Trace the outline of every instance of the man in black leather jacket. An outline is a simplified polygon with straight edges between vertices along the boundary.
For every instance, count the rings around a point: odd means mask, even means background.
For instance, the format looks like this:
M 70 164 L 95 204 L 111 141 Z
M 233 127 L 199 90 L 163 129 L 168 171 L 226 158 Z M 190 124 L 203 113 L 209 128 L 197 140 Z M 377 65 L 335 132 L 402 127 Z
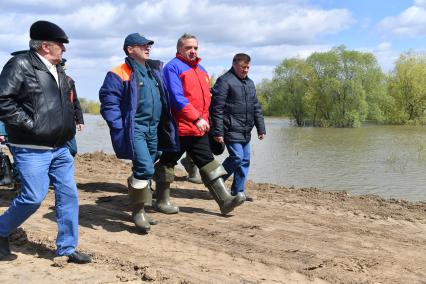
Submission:
M 8 236 L 37 210 L 48 193 L 49 179 L 51 179 L 55 190 L 56 210 L 58 229 L 56 252 L 58 256 L 68 256 L 68 262 L 85 263 L 92 261 L 89 256 L 76 250 L 78 239 L 78 205 L 77 190 L 74 178 L 74 160 L 64 144 L 75 135 L 75 126 L 73 106 L 70 97 L 70 89 L 67 83 L 65 73 L 60 64 L 65 49 L 64 44 L 69 42 L 66 34 L 60 27 L 53 23 L 45 21 L 37 21 L 30 27 L 30 51 L 16 55 L 7 62 L 0 75 L 0 120 L 5 123 L 11 149 L 21 180 L 21 193 L 12 201 L 10 206 L 0 217 L 0 259 L 10 259 L 12 255 L 10 250 Z

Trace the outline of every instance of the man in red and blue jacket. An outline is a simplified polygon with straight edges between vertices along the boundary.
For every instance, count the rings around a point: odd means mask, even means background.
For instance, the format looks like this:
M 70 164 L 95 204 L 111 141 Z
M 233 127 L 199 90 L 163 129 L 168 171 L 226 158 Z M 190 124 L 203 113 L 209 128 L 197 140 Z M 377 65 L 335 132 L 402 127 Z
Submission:
M 155 173 L 153 178 L 156 182 L 156 191 L 169 193 L 171 184 L 174 180 L 174 168 L 183 153 L 187 152 L 199 169 L 203 182 L 209 190 L 218 204 L 222 214 L 226 214 L 243 203 L 246 198 L 242 195 L 231 196 L 224 185 L 223 177 L 227 173 L 219 162 L 214 159 L 209 143 L 208 132 L 210 128 L 209 122 L 209 110 L 211 98 L 210 93 L 210 82 L 208 72 L 198 63 L 202 60 L 198 57 L 198 42 L 196 36 L 185 34 L 178 39 L 176 57 L 164 66 L 163 77 L 172 102 L 172 112 L 177 124 L 180 147 L 179 151 L 175 152 L 166 151 L 161 155 L 160 160 L 155 166 Z M 171 213 L 166 210 L 159 208 L 162 213 Z
M 171 113 L 170 99 L 161 76 L 162 62 L 149 59 L 151 47 L 154 42 L 149 40 L 137 33 L 132 33 L 126 37 L 123 48 L 127 56 L 125 63 L 115 67 L 112 71 L 108 72 L 99 93 L 101 105 L 101 114 L 109 126 L 111 139 L 114 150 L 118 158 L 133 160 L 133 173 L 128 179 L 129 195 L 132 205 L 132 216 L 136 227 L 144 232 L 148 232 L 155 221 L 147 215 L 144 209 L 145 204 L 152 204 L 152 194 L 150 186 L 151 180 L 154 173 L 154 162 L 158 157 L 158 150 L 178 151 L 177 128 Z M 168 195 L 158 192 L 155 207 L 165 208 L 171 212 L 178 213 L 178 208 L 169 204 Z

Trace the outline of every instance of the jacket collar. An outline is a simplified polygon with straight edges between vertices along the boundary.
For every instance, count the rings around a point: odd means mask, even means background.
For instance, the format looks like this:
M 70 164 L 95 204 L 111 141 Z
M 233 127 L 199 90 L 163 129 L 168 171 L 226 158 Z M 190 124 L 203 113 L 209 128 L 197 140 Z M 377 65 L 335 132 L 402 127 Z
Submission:
M 34 50 L 30 50 L 26 51 L 30 59 L 31 63 L 36 69 L 46 71 L 44 72 L 49 72 L 48 68 L 47 67 L 40 58 Z M 62 66 L 61 65 L 57 65 L 57 69 L 58 75 L 65 72 Z M 19 52 L 21 53 L 17 53 L 17 54 L 21 54 L 25 52 Z
M 189 66 L 194 68 L 197 67 L 197 66 L 201 60 L 201 58 L 197 57 L 197 59 L 192 61 L 191 61 L 186 58 L 182 56 L 178 53 L 176 53 L 176 58 L 180 59 L 180 60 L 189 65 Z
M 159 60 L 155 60 L 149 59 L 146 61 L 146 65 L 150 67 L 149 68 L 157 70 L 161 72 L 162 71 L 163 63 L 163 62 Z M 135 67 L 133 63 L 133 59 L 129 57 L 126 57 L 125 59 L 125 63 L 133 70 L 135 70 Z
M 248 76 L 247 76 L 243 79 L 240 78 L 235 72 L 233 67 L 232 66 L 228 72 L 232 73 L 237 79 L 243 82 L 245 82 L 249 80 L 250 80 Z
M 28 54 L 31 61 L 31 63 L 34 67 L 35 68 L 39 70 L 43 70 L 44 71 L 49 72 L 47 66 L 44 64 L 35 51 L 29 49 Z

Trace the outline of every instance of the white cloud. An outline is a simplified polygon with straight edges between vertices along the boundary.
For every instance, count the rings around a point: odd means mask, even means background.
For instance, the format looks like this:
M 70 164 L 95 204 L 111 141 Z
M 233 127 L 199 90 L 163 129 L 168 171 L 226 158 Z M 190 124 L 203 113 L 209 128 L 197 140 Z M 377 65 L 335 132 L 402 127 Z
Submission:
M 102 37 L 102 35 L 109 34 L 110 30 L 114 31 L 116 29 L 116 25 L 120 20 L 120 18 L 124 18 L 126 8 L 124 4 L 114 5 L 111 3 L 105 2 L 107 3 L 99 3 L 92 6 L 84 6 L 80 8 L 72 13 L 65 16 L 59 16 L 58 19 L 59 20 L 67 22 L 70 27 L 74 30 L 80 32 L 84 31 L 83 35 L 91 32 L 102 32 L 94 37 Z
M 134 13 L 145 16 L 137 18 L 137 23 L 144 27 L 160 30 L 164 35 L 176 37 L 185 31 L 191 32 L 208 42 L 224 42 L 236 45 L 264 45 L 284 43 L 302 44 L 313 40 L 322 35 L 335 33 L 344 29 L 353 21 L 350 12 L 342 9 L 326 10 L 304 6 L 296 6 L 290 2 L 274 2 L 254 7 L 250 5 L 233 4 L 208 0 L 201 0 L 197 2 L 188 0 L 180 1 L 164 0 L 153 3 L 144 2 L 134 9 Z
M 393 34 L 401 37 L 405 37 L 426 36 L 426 0 L 416 0 L 413 6 L 409 7 L 398 15 L 384 18 L 379 24 L 379 28 L 385 31 L 389 32 Z
M 421 6 L 426 7 L 426 0 L 415 0 L 415 5 L 417 6 Z
M 399 55 L 399 52 L 395 49 L 393 47 L 391 43 L 389 42 L 383 42 L 379 44 L 372 50 L 371 51 L 376 57 L 379 64 L 384 72 L 389 72 L 394 66 L 394 64 Z
M 330 46 L 318 43 L 324 36 L 338 33 L 351 25 L 354 21 L 350 12 L 346 9 L 325 9 L 307 4 L 306 0 L 249 0 L 245 1 L 211 0 L 147 0 L 143 1 L 137 0 L 70 0 L 66 1 L 34 0 L 25 1 L 11 0 L 3 0 L 1 4 L 0 19 L 0 65 L 4 64 L 10 52 L 27 48 L 28 44 L 28 30 L 31 24 L 40 19 L 52 21 L 62 27 L 71 39 L 64 57 L 68 58 L 68 71 L 76 79 L 79 93 L 92 99 L 97 99 L 97 92 L 107 71 L 124 60 L 124 54 L 122 48 L 124 37 L 131 32 L 139 32 L 156 41 L 150 57 L 160 59 L 166 62 L 175 56 L 175 47 L 178 37 L 185 32 L 193 33 L 199 38 L 200 55 L 203 59 L 202 63 L 211 74 L 219 74 L 230 67 L 233 55 L 238 52 L 245 52 L 251 55 L 253 59 L 251 75 L 256 82 L 266 77 L 271 78 L 272 70 L 286 57 L 306 57 L 314 51 L 323 51 Z
M 58 9 L 72 7 L 77 7 L 83 3 L 89 3 L 94 1 L 87 0 L 89 1 L 77 0 L 58 1 L 44 0 L 28 0 L 24 1 L 18 0 L 2 0 L 3 5 L 17 9 L 24 7 L 29 8 L 38 7 L 41 9 L 45 9 L 54 8 Z
M 262 48 L 254 48 L 253 51 L 254 62 L 258 64 L 272 64 L 276 65 L 281 62 L 286 58 L 290 58 L 294 57 L 301 58 L 306 58 L 314 52 L 324 52 L 329 50 L 333 47 L 327 44 L 321 45 L 306 45 L 300 46 L 288 45 L 284 45 L 274 46 L 269 46 Z

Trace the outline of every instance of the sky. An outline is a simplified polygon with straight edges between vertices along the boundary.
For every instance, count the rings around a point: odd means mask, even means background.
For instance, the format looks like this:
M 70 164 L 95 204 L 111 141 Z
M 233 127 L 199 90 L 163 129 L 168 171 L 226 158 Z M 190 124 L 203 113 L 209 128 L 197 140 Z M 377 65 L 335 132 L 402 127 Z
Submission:
M 201 63 L 211 75 L 218 76 L 231 67 L 233 54 L 244 52 L 253 57 L 249 76 L 257 83 L 273 77 L 274 68 L 287 58 L 305 58 L 314 52 L 324 52 L 343 44 L 349 49 L 374 53 L 384 72 L 392 71 L 395 61 L 401 53 L 411 51 L 424 53 L 426 48 L 426 0 L 238 0 L 151 0 L 147 1 L 125 0 L 25 0 L 0 0 L 0 67 L 4 66 L 13 51 L 28 49 L 29 28 L 34 21 L 43 20 L 54 22 L 64 30 L 70 39 L 64 56 L 67 60 L 67 72 L 76 82 L 78 96 L 91 100 L 98 100 L 98 92 L 107 72 L 124 61 L 125 55 L 122 48 L 124 39 L 128 34 L 137 32 L 155 41 L 151 54 L 151 59 L 159 59 L 166 63 L 175 56 L 177 39 L 185 32 L 196 35 L 199 42 L 199 55 L 202 59 Z

